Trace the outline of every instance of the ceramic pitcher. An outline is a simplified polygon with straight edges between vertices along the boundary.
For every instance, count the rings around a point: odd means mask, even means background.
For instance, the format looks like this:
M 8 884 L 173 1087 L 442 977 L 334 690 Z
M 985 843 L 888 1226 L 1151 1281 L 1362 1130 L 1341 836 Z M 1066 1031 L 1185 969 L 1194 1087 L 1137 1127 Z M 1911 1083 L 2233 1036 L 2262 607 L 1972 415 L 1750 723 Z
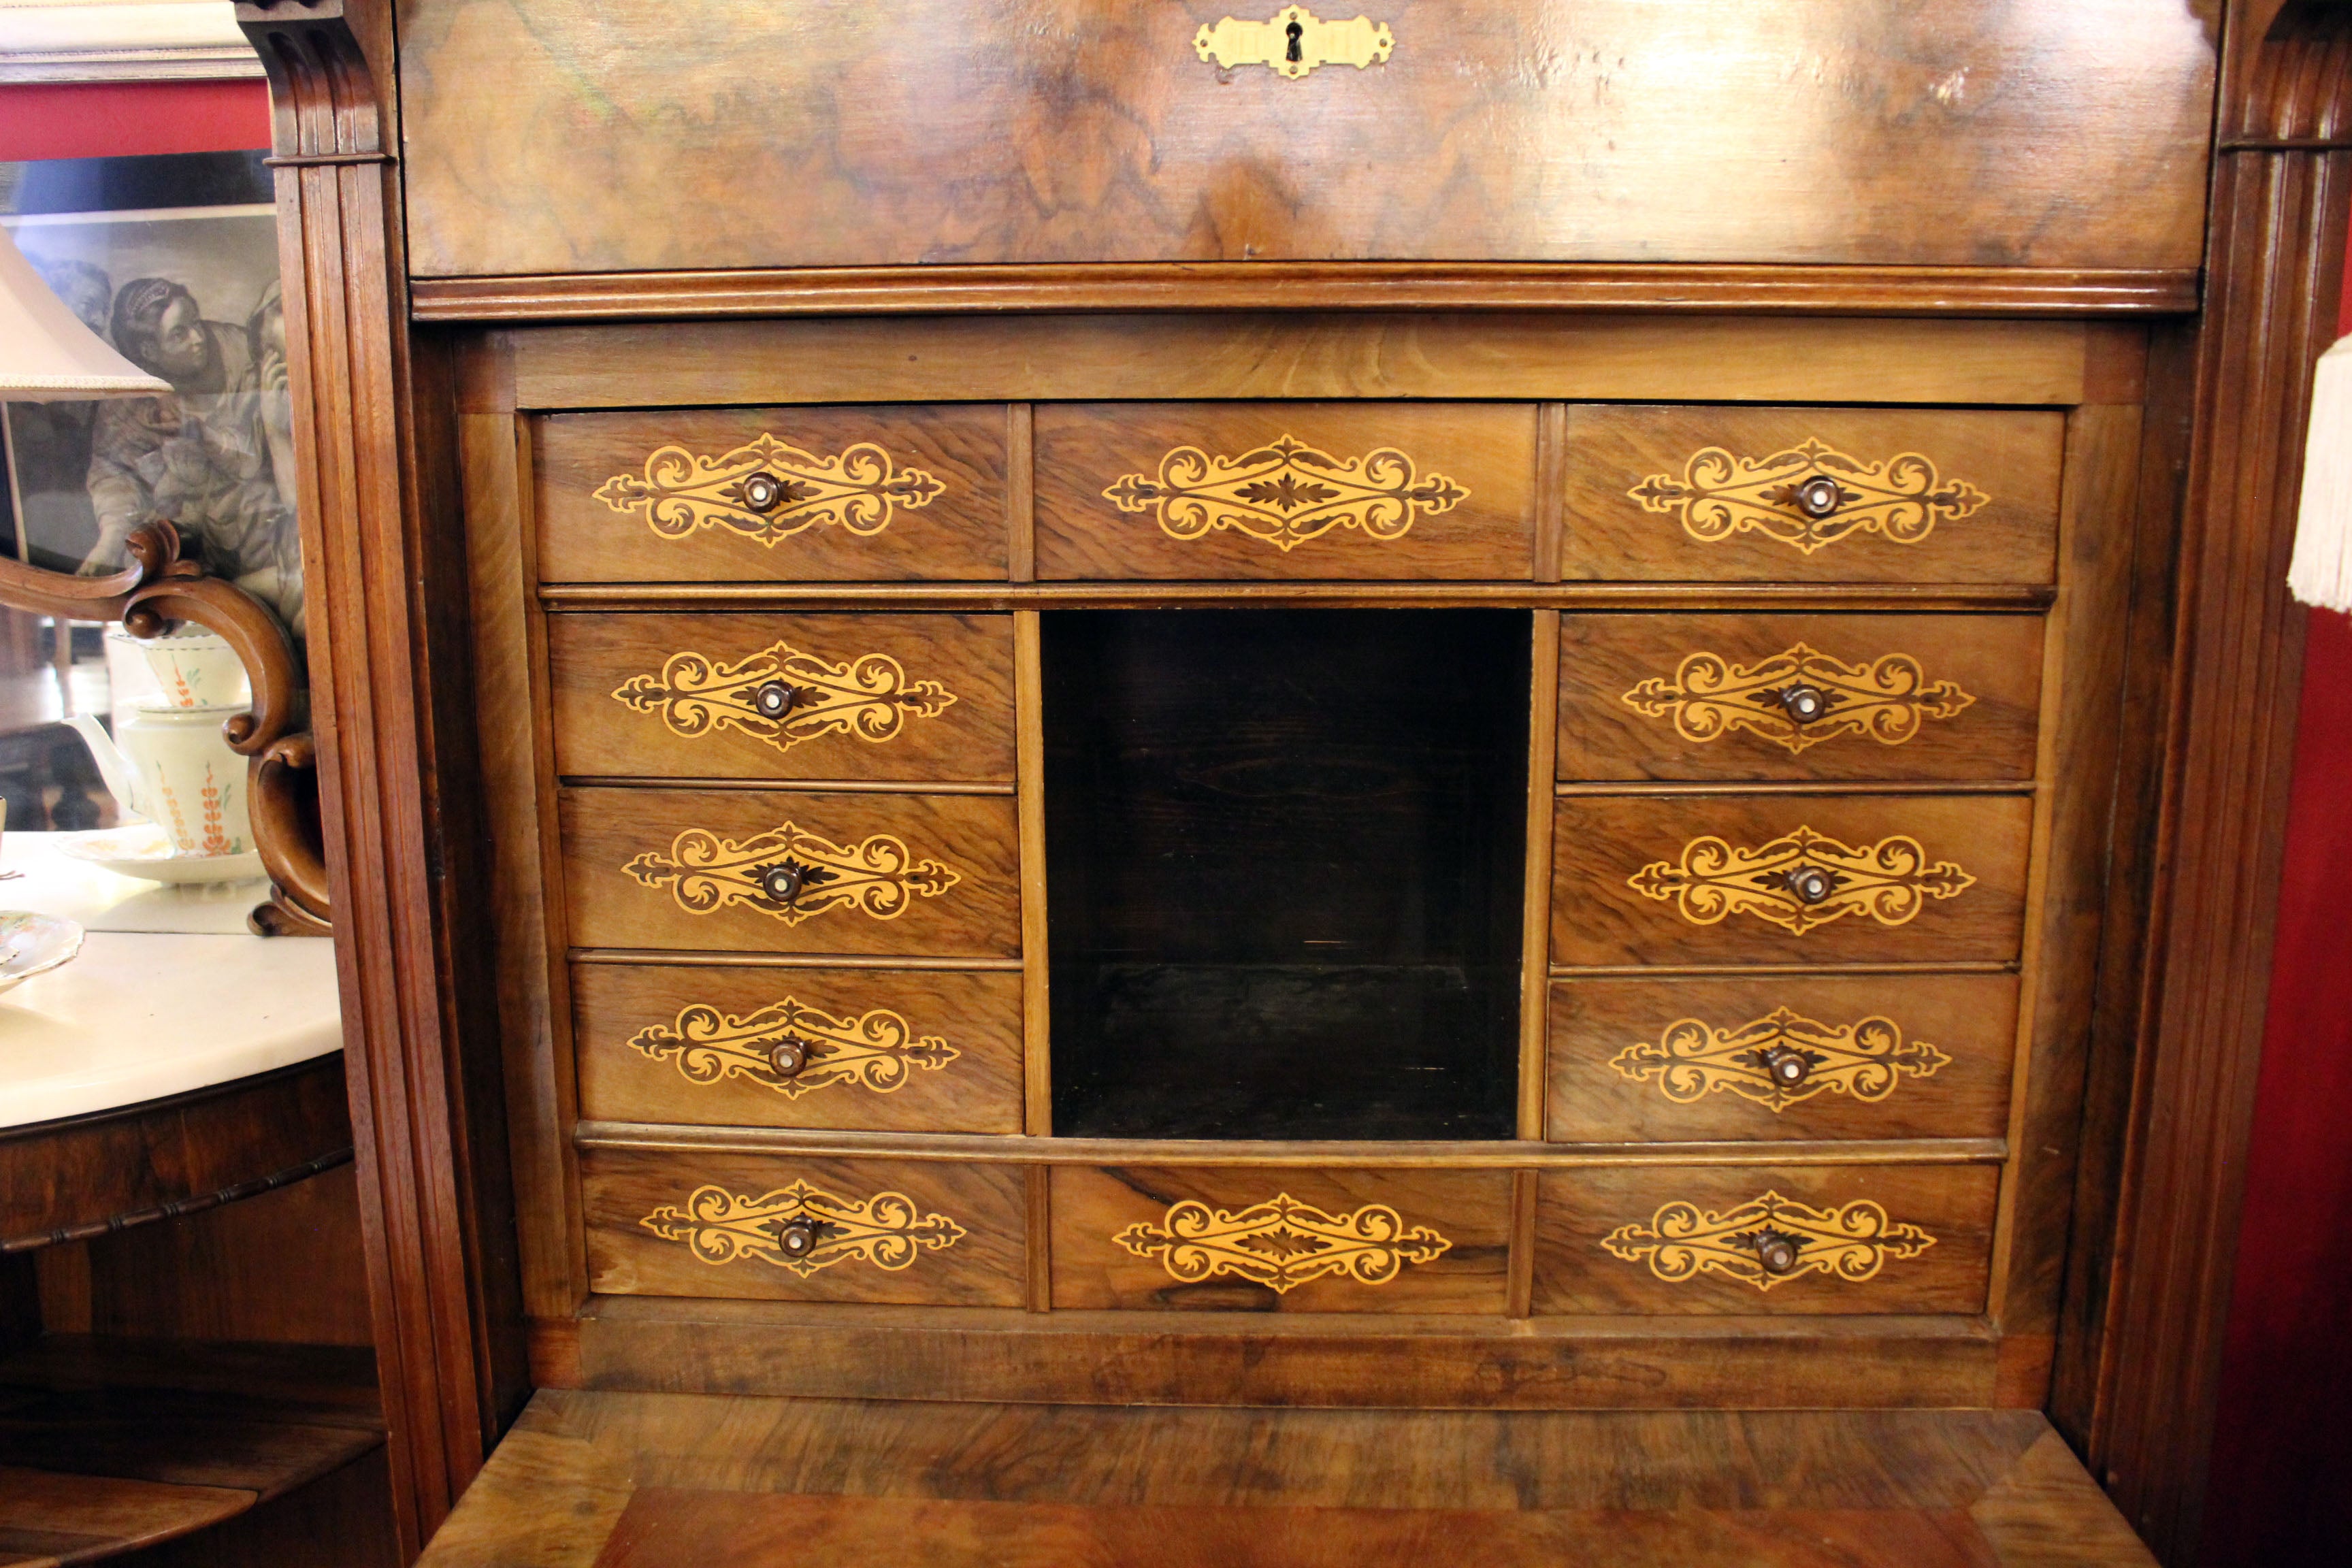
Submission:
M 229 749 L 220 725 L 237 710 L 219 708 L 140 707 L 120 724 L 120 746 L 90 715 L 68 719 L 88 744 L 108 787 L 127 809 L 158 825 L 171 840 L 173 857 L 211 857 L 246 854 L 252 847 L 246 800 L 247 762 Z

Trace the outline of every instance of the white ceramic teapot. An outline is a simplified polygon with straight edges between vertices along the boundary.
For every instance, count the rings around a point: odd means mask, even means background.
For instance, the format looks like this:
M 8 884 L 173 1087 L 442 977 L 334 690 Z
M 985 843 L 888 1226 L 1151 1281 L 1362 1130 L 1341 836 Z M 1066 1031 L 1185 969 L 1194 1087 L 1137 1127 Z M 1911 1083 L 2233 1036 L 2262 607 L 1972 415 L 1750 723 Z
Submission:
M 148 818 L 163 831 L 176 858 L 243 856 L 252 848 L 246 798 L 247 763 L 228 747 L 220 725 L 238 709 L 139 707 L 120 725 L 120 746 L 92 716 L 79 715 L 68 719 L 88 745 L 108 788 L 127 810 Z

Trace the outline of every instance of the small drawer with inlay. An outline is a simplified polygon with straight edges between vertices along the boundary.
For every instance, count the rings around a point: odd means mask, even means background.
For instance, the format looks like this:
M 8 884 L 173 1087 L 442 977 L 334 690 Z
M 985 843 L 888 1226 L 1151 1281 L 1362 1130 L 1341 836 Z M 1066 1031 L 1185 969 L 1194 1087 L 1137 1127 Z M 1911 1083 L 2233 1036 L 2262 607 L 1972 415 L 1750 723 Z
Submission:
M 2043 622 L 2039 616 L 1602 615 L 1562 616 L 1558 776 L 1591 780 L 2025 780 L 2035 767 Z
M 1019 1165 L 911 1161 L 875 1161 L 644 1148 L 590 1148 L 580 1155 L 590 1289 L 596 1293 L 1017 1308 L 1024 1300 L 1025 1179 Z
M 577 962 L 571 972 L 580 1115 L 593 1121 L 967 1133 L 1018 1133 L 1022 1129 L 1022 985 L 1018 972 Z
M 742 779 L 763 778 L 1012 783 L 1014 759 L 1011 617 L 1003 616 L 679 615 L 595 613 L 551 615 L 548 634 L 557 771 L 567 776 Z
M 1053 1304 L 1056 1309 L 1142 1309 L 1494 1314 L 1506 1310 L 1511 1176 L 1507 1171 L 1367 1170 L 1318 1167 L 1056 1167 L 1051 1184 Z
M 533 424 L 532 458 L 539 578 L 546 582 L 1002 580 L 1008 574 L 1007 412 L 999 405 L 936 406 L 883 405 L 580 413 L 544 416 Z
M 896 955 L 916 957 L 1012 957 L 1019 954 L 1018 861 L 1014 802 L 1009 795 L 905 795 L 815 791 L 572 787 L 562 791 L 560 808 L 571 944 L 577 947 Z
M 2058 412 L 1577 405 L 1569 410 L 1562 563 L 1566 580 L 1751 581 L 2044 584 L 2054 580 L 2063 420 Z
M 1536 415 L 1532 405 L 1202 403 L 1041 405 L 1034 412 L 1036 567 L 1041 579 L 1528 579 L 1532 570 Z
M 2027 795 L 1591 794 L 1570 791 L 1556 802 L 1551 961 L 1564 966 L 1748 964 L 1764 963 L 2013 963 L 2020 955 L 2033 801 Z
M 2000 1137 L 2007 1126 L 2020 982 L 2011 974 L 1860 974 L 1813 972 L 1731 976 L 1582 976 L 1553 983 L 1549 1005 L 1546 1137 L 1557 1142 L 1596 1142 Z
M 1984 1309 L 1999 1172 L 1997 1164 L 1640 1166 L 1544 1171 L 1539 1176 L 1534 1256 L 1534 1311 L 1546 1314 L 1978 1313 Z

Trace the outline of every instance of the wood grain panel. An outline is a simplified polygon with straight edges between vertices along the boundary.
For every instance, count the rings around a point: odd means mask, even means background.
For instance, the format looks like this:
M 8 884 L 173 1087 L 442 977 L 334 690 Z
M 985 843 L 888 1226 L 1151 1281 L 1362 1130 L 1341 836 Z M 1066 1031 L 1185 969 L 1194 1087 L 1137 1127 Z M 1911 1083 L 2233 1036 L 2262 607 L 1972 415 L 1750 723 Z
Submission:
M 2007 583 L 2046 584 L 2053 579 L 2063 420 L 2056 414 L 2023 411 L 1671 406 L 1576 407 L 1570 410 L 1563 576 L 1568 580 Z M 1723 483 L 1694 469 L 1694 459 L 1712 448 L 1780 474 L 1797 470 L 1766 461 L 1810 442 L 1868 469 L 1915 455 L 1933 465 L 1934 481 L 1922 485 L 1923 471 L 1880 473 L 1937 494 L 1963 483 L 1973 494 L 1930 518 L 1923 534 L 1906 543 L 1884 530 L 1859 528 L 1805 551 L 1755 524 L 1769 516 L 1786 532 L 1806 521 L 1790 500 L 1740 506 L 1735 525 L 1721 537 L 1699 537 L 1679 505 L 1669 507 L 1662 493 L 1687 484 L 1713 490 Z M 1831 461 L 1801 470 L 1839 475 L 1860 499 L 1843 503 L 1847 516 L 1866 517 L 1876 490 L 1848 468 Z M 1834 513 L 1819 530 L 1832 532 L 1843 526 Z M 1646 504 L 1633 492 L 1645 489 L 1662 498 Z M 1730 468 L 1734 482 L 1749 470 Z
M 1056 1310 L 1098 1308 L 1305 1312 L 1318 1311 L 1497 1313 L 1506 1306 L 1511 1175 L 1506 1171 L 1466 1172 L 1202 1168 L 1093 1168 L 1061 1166 L 1052 1172 L 1053 1303 Z M 1205 1205 L 1213 1236 L 1234 1234 L 1226 1220 L 1281 1195 L 1342 1219 L 1375 1205 L 1388 1209 L 1407 1233 L 1433 1231 L 1449 1245 L 1421 1261 L 1398 1260 L 1392 1277 L 1367 1283 L 1383 1266 L 1369 1263 L 1365 1279 L 1338 1273 L 1289 1283 L 1280 1290 L 1221 1268 L 1192 1282 L 1177 1278 L 1160 1254 L 1141 1253 L 1113 1239 L 1128 1231 L 1148 1248 L 1143 1232 L 1164 1231 L 1176 1204 Z M 1339 1249 L 1334 1242 L 1294 1233 L 1261 1237 L 1244 1250 L 1259 1258 L 1296 1260 Z
M 583 1154 L 582 1181 L 592 1285 L 599 1293 L 1018 1307 L 1023 1296 L 1025 1211 L 1024 1173 L 1016 1166 L 962 1166 L 933 1162 L 851 1162 L 598 1151 Z M 671 1210 L 655 1224 L 674 1230 L 694 1226 L 688 1211 L 696 1192 L 715 1186 L 740 1202 L 755 1203 L 802 1184 L 850 1205 L 867 1205 L 887 1192 L 905 1198 L 922 1234 L 947 1245 L 910 1244 L 904 1267 L 891 1268 L 851 1255 L 828 1261 L 823 1242 L 805 1275 L 756 1254 L 729 1254 L 725 1242 L 709 1242 L 713 1260 L 705 1259 L 685 1236 L 667 1238 L 645 1222 L 657 1211 Z
M 1037 571 L 1039 578 L 1160 578 L 1524 579 L 1531 574 L 1536 411 L 1532 406 L 1297 403 L 1213 405 L 1080 405 L 1038 407 L 1034 422 Z M 1342 489 L 1312 459 L 1253 481 L 1254 507 L 1226 495 L 1204 507 L 1207 520 L 1252 516 L 1246 526 L 1211 526 L 1192 538 L 1175 535 L 1181 506 L 1156 501 L 1115 502 L 1106 490 L 1174 478 L 1162 461 L 1182 447 L 1206 455 L 1181 482 L 1197 487 L 1209 464 L 1259 453 L 1286 439 L 1348 466 L 1379 452 L 1402 452 L 1411 468 L 1386 468 L 1354 476 L 1383 488 L 1433 489 L 1436 503 L 1383 501 L 1394 521 L 1380 529 L 1350 521 L 1285 545 L 1252 533 L 1316 515 L 1316 496 L 1337 497 Z M 1365 507 L 1345 507 L 1344 515 L 1363 521 Z M 1258 475 L 1267 464 L 1250 461 L 1244 470 Z
M 883 10 L 751 8 L 716 26 L 699 8 L 619 12 L 586 0 L 416 0 L 402 8 L 401 60 L 412 268 L 424 276 L 895 263 L 1411 258 L 2194 267 L 2211 110 L 2210 25 L 2186 6 L 2089 0 L 2055 15 L 1979 0 L 1893 11 L 1874 0 L 1688 0 L 1667 14 L 1639 0 L 1474 5 L 1413 0 L 1380 12 L 1397 37 L 1391 59 L 1366 71 L 1328 66 L 1295 83 L 1257 67 L 1220 71 L 1192 43 L 1227 6 L 997 6 L 939 0 Z
M 583 963 L 573 965 L 574 1036 L 583 1116 L 593 1120 L 699 1124 L 989 1133 L 1021 1131 L 1022 1034 L 1020 975 L 1009 973 L 783 967 L 667 966 Z M 934 1066 L 939 1050 L 925 1051 L 895 1074 L 885 1066 L 847 1079 L 824 1072 L 824 1042 L 797 1079 L 778 1080 L 751 1068 L 703 1081 L 679 1058 L 680 1015 L 689 1008 L 710 1008 L 726 1020 L 770 1019 L 788 1002 L 837 1021 L 856 1021 L 884 1012 L 904 1021 L 908 1044 L 936 1040 L 954 1055 Z M 815 1086 L 787 1095 L 782 1085 L 803 1080 Z M 894 1039 L 887 1024 L 863 1039 Z M 787 1026 L 780 1019 L 760 1036 L 765 1039 Z M 720 1021 L 719 1033 L 739 1037 L 742 1032 Z
M 2020 956 L 2032 802 L 2026 796 L 1857 795 L 1570 795 L 1559 799 L 1556 818 L 1552 959 L 1559 965 L 1879 962 L 1923 963 L 2013 962 Z M 1866 849 L 1900 837 L 1917 843 L 1929 878 L 1947 889 L 1958 879 L 1935 868 L 1953 865 L 1972 880 L 1948 898 L 1923 891 L 1910 918 L 1891 924 L 1861 909 L 1800 932 L 1752 913 L 1733 911 L 1707 923 L 1707 906 L 1664 889 L 1686 866 L 1700 867 L 1696 841 L 1715 837 L 1734 851 L 1752 851 L 1806 828 L 1849 849 Z M 1631 884 L 1653 868 L 1664 897 L 1653 897 Z M 1743 872 L 1723 887 L 1736 891 L 1751 884 Z
M 542 581 L 1003 580 L 1009 559 L 1004 514 L 1006 420 L 1002 406 L 862 406 L 557 414 L 534 421 L 535 492 Z M 608 504 L 595 493 L 618 476 L 642 480 L 656 451 L 678 447 L 698 458 L 719 458 L 765 436 L 824 460 L 866 443 L 882 447 L 896 469 L 918 468 L 942 487 L 918 507 L 895 503 L 886 524 L 864 534 L 822 521 L 772 542 L 719 526 L 703 526 L 684 538 L 667 538 L 652 530 L 643 503 Z M 645 384 L 635 380 L 634 401 L 646 400 Z M 599 352 L 609 369 L 616 343 Z M 633 384 L 621 360 L 621 385 Z
M 1019 954 L 1019 894 L 1014 805 L 1011 797 L 658 789 L 569 788 L 560 797 L 572 942 L 583 947 L 710 949 L 719 951 L 1009 957 Z M 729 878 L 723 900 L 704 913 L 687 906 L 669 870 L 657 867 L 635 876 L 624 868 L 642 856 L 677 865 L 680 838 L 701 832 L 740 847 L 778 833 L 787 825 L 840 848 L 854 849 L 879 837 L 903 844 L 908 876 L 924 879 L 900 900 L 893 891 L 876 894 L 898 913 L 880 917 L 857 903 L 819 909 L 824 886 L 802 896 L 813 911 L 793 923 L 772 902 L 751 897 L 744 878 Z M 723 857 L 751 870 L 782 856 L 722 850 Z
M 1012 636 L 1010 616 L 596 615 L 551 616 L 548 629 L 556 765 L 562 774 L 636 777 L 1011 782 L 1014 774 Z M 753 704 L 757 687 L 772 679 L 796 690 L 782 721 L 769 721 Z M 702 668 L 672 668 L 680 655 L 698 656 Z M 751 672 L 724 679 L 730 668 Z
M 1547 1132 L 1553 1142 L 1585 1142 L 2001 1136 L 2008 1121 L 2020 984 L 2011 975 L 1793 973 L 1755 977 L 1589 977 L 1554 982 L 1551 994 Z M 1893 1055 L 1909 1065 L 1860 1089 L 1884 1096 L 1870 1100 L 1834 1074 L 1848 1057 L 1815 1054 L 1807 1082 L 1788 1092 L 1777 1110 L 1767 1085 L 1743 1074 L 1740 1092 L 1721 1071 L 1675 1086 L 1687 1101 L 1668 1095 L 1657 1054 L 1687 1021 L 1712 1032 L 1734 1034 L 1782 1012 L 1842 1031 L 1873 1018 L 1892 1026 Z
M 1973 1313 L 1984 1306 L 1998 1169 L 1992 1166 L 1772 1168 L 1771 1166 L 1548 1172 L 1541 1174 L 1536 1234 L 1535 1310 L 1537 1313 Z M 1647 1258 L 1618 1257 L 1603 1243 L 1615 1233 L 1623 1250 L 1646 1238 L 1622 1235 L 1622 1226 L 1652 1231 L 1667 1205 L 1689 1205 L 1700 1211 L 1699 1228 L 1712 1235 L 1725 1227 L 1712 1223 L 1768 1194 L 1816 1211 L 1852 1213 L 1851 1205 L 1876 1205 L 1890 1226 L 1911 1226 L 1934 1239 L 1909 1258 L 1886 1254 L 1868 1278 L 1847 1279 L 1816 1270 L 1782 1275 L 1768 1289 L 1703 1268 L 1685 1278 L 1663 1278 Z M 1679 1271 L 1669 1258 L 1657 1265 L 1670 1274 Z M 1823 1245 L 1809 1241 L 1797 1256 Z
M 1715 615 L 1571 615 L 1562 617 L 1558 771 L 1562 779 L 1899 779 L 2022 780 L 2034 773 L 2042 667 L 2042 621 L 2031 616 Z M 1813 686 L 1831 704 L 1822 717 L 1798 724 L 1775 695 L 1796 684 Z M 1801 647 L 1819 658 L 1788 657 Z

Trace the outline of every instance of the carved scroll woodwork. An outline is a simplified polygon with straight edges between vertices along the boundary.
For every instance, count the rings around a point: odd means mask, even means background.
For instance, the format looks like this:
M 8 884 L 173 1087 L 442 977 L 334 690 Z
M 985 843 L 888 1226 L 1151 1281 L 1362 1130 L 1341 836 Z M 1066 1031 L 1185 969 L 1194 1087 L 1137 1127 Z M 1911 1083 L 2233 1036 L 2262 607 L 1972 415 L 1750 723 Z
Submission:
M 1709 1276 L 1730 1279 L 1765 1292 L 1788 1280 L 1819 1274 L 1854 1284 L 1874 1278 L 1889 1259 L 1910 1259 L 1935 1244 L 1937 1238 L 1916 1225 L 1894 1222 L 1881 1205 L 1864 1199 L 1825 1209 L 1798 1203 L 1769 1191 L 1749 1202 L 1718 1213 L 1687 1202 L 1672 1202 L 1659 1207 L 1648 1222 L 1622 1225 L 1602 1238 L 1601 1245 L 1620 1260 L 1645 1264 L 1654 1278 L 1673 1284 Z
M 647 457 L 641 474 L 615 474 L 593 493 L 612 510 L 642 517 L 656 536 L 678 541 L 715 527 L 770 547 L 814 527 L 832 526 L 858 536 L 876 535 L 888 527 L 898 510 L 919 510 L 945 490 L 944 483 L 924 469 L 900 466 L 887 449 L 871 442 L 856 443 L 831 456 L 818 456 L 762 433 L 751 442 L 714 458 L 667 445 Z
M 1251 65 L 1265 65 L 1286 79 L 1297 80 L 1321 65 L 1346 64 L 1360 69 L 1388 60 L 1393 49 L 1394 38 L 1388 23 L 1373 23 L 1363 15 L 1348 21 L 1322 21 L 1302 6 L 1292 5 L 1262 22 L 1225 16 L 1213 26 L 1203 25 L 1194 36 L 1194 49 L 1203 62 L 1213 60 L 1223 71 Z
M 1693 924 L 1712 925 L 1735 913 L 1748 914 L 1799 934 L 1856 914 L 1889 926 L 1906 924 L 1931 900 L 1948 900 L 1973 885 L 1975 879 L 1952 861 L 1932 861 L 1917 840 L 1898 834 L 1867 846 L 1849 846 L 1803 827 L 1754 847 L 1739 847 L 1711 835 L 1690 840 L 1677 860 L 1652 862 L 1628 879 L 1628 886 L 1654 900 L 1674 901 L 1681 917 Z
M 648 851 L 634 858 L 622 868 L 646 888 L 668 887 L 679 906 L 697 915 L 745 907 L 793 925 L 835 910 L 853 910 L 875 920 L 896 919 L 918 898 L 936 898 L 963 879 L 961 873 L 938 859 L 917 857 L 902 839 L 882 833 L 851 845 L 839 845 L 807 832 L 789 821 L 770 832 L 737 842 L 699 828 L 678 832 L 667 854 Z
M 755 1196 L 739 1196 L 718 1185 L 705 1185 L 689 1195 L 683 1207 L 663 1205 L 639 1221 L 644 1228 L 665 1239 L 684 1242 L 700 1262 L 719 1267 L 747 1258 L 782 1268 L 802 1278 L 852 1260 L 893 1272 L 906 1270 L 925 1252 L 951 1248 L 969 1232 L 945 1214 L 925 1214 L 905 1194 L 886 1190 L 862 1200 L 841 1197 L 796 1180 L 789 1186 Z
M 908 719 L 935 718 L 958 700 L 937 680 L 910 681 L 898 659 L 874 652 L 833 664 L 779 641 L 761 652 L 730 663 L 690 651 L 671 655 L 658 673 L 635 674 L 611 694 L 635 711 L 657 714 L 670 731 L 688 739 L 725 730 L 740 732 L 784 751 L 806 740 L 838 734 L 877 745 L 897 737 Z
M 1943 478 L 1929 458 L 1906 452 L 1878 462 L 1865 462 L 1810 438 L 1798 447 L 1760 458 L 1744 458 L 1720 447 L 1706 447 L 1690 457 L 1681 475 L 1652 474 L 1627 494 L 1651 513 L 1678 514 L 1685 533 L 1700 542 L 1717 542 L 1753 531 L 1809 554 L 1859 533 L 1873 533 L 1899 545 L 1925 542 L 1938 523 L 1965 519 L 1985 505 L 1990 497 L 1963 479 Z
M 1779 1113 L 1826 1092 L 1873 1103 L 1888 1099 L 1906 1079 L 1930 1079 L 1952 1058 L 1929 1042 L 1906 1039 L 1892 1019 L 1873 1016 L 1844 1026 L 1822 1023 L 1783 1007 L 1738 1026 L 1720 1029 L 1694 1017 L 1675 1020 L 1654 1040 L 1629 1045 L 1610 1060 L 1612 1068 L 1634 1083 L 1654 1083 L 1669 1101 L 1691 1105 L 1717 1093 L 1729 1093 Z
M 1782 652 L 1745 666 L 1704 650 L 1685 657 L 1671 678 L 1650 677 L 1623 695 L 1623 702 L 1646 717 L 1670 719 L 1681 737 L 1703 744 L 1739 731 L 1753 734 L 1796 754 L 1835 736 L 1863 736 L 1885 745 L 1901 745 L 1916 736 L 1924 721 L 1952 719 L 1976 700 L 1948 679 L 1930 682 L 1916 658 L 1894 652 L 1862 665 L 1838 660 L 1800 642 Z
M 681 1008 L 672 1024 L 647 1026 L 631 1037 L 626 1044 L 655 1061 L 671 1061 L 689 1082 L 708 1085 L 742 1079 L 794 1100 L 819 1089 L 851 1084 L 875 1093 L 894 1093 L 908 1080 L 912 1070 L 940 1071 L 961 1054 L 942 1037 L 918 1034 L 903 1016 L 887 1009 L 872 1009 L 854 1018 L 829 1014 L 790 997 L 740 1017 L 702 1003 Z M 796 1061 L 789 1073 L 781 1068 Z
M 1408 1226 L 1392 1207 L 1371 1204 L 1341 1215 L 1329 1213 L 1282 1194 L 1234 1213 L 1189 1199 L 1171 1205 L 1159 1226 L 1139 1222 L 1115 1235 L 1116 1244 L 1139 1258 L 1157 1258 L 1172 1279 L 1187 1284 L 1226 1276 L 1262 1285 L 1280 1294 L 1311 1281 L 1338 1276 L 1368 1287 L 1393 1280 L 1407 1263 L 1427 1263 L 1451 1248 L 1452 1242 L 1426 1226 Z
M 1377 542 L 1403 538 L 1419 518 L 1445 514 L 1468 496 L 1467 489 L 1439 474 L 1419 475 L 1412 458 L 1394 448 L 1381 448 L 1357 458 L 1342 458 L 1305 445 L 1286 434 L 1267 446 L 1231 458 L 1185 445 L 1165 454 L 1153 479 L 1138 472 L 1124 475 L 1102 493 L 1124 513 L 1155 515 L 1161 531 L 1171 538 L 1190 542 L 1226 529 L 1272 544 L 1285 553 L 1337 528 L 1353 528 Z

